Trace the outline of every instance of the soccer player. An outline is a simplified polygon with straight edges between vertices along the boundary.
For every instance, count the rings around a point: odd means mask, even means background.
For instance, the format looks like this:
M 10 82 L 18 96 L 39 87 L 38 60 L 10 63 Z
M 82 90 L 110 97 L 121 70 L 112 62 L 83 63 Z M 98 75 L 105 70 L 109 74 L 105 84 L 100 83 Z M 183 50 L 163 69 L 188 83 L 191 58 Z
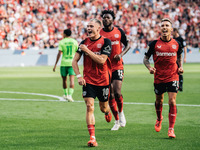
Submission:
M 183 60 L 185 64 L 186 62 L 186 52 L 187 54 L 186 44 L 185 40 L 180 36 L 177 28 L 174 28 L 173 31 L 173 35 L 174 39 L 175 39 L 180 42 L 181 45 L 184 50 L 184 59 Z M 181 74 L 179 74 L 179 91 L 183 91 L 183 75 Z
M 155 106 L 157 117 L 155 128 L 156 132 L 159 132 L 161 129 L 161 125 L 163 118 L 162 114 L 164 95 L 165 92 L 169 92 L 168 93 L 169 102 L 168 100 L 169 107 L 169 116 L 168 114 L 169 121 L 169 125 L 168 134 L 169 138 L 175 138 L 174 129 L 177 111 L 176 102 L 176 97 L 178 89 L 179 75 L 177 74 L 182 73 L 183 73 L 182 62 L 181 58 L 182 48 L 179 42 L 172 38 L 171 37 L 171 33 L 173 30 L 172 26 L 172 22 L 167 18 L 165 18 L 161 20 L 161 36 L 159 39 L 155 40 L 149 44 L 149 48 L 147 52 L 144 57 L 144 63 L 148 70 L 149 70 L 150 74 L 154 74 L 154 89 L 156 97 Z M 152 54 L 153 56 L 154 64 L 154 68 L 150 64 L 149 59 Z M 179 69 L 177 64 L 177 63 L 179 64 Z
M 112 129 L 110 130 L 117 130 L 121 127 L 125 127 L 126 123 L 126 121 L 123 110 L 123 97 L 121 91 L 122 86 L 122 82 L 124 75 L 123 59 L 122 58 L 127 52 L 130 48 L 129 43 L 126 36 L 124 32 L 121 28 L 117 27 L 114 26 L 113 23 L 115 19 L 115 15 L 113 11 L 111 10 L 103 10 L 101 16 L 103 20 L 103 27 L 100 32 L 101 35 L 111 40 L 112 44 L 112 50 L 110 58 L 111 59 L 112 67 L 112 72 L 111 95 L 109 100 L 109 104 L 113 114 L 115 118 L 115 123 Z M 124 44 L 124 48 L 122 52 L 122 50 Z
M 75 75 L 74 71 L 72 67 L 72 61 L 75 54 L 78 48 L 78 42 L 74 39 L 70 37 L 72 33 L 70 29 L 67 29 L 63 31 L 63 39 L 59 42 L 59 46 L 58 49 L 59 49 L 56 60 L 53 70 L 55 73 L 56 67 L 56 66 L 59 60 L 61 55 L 62 55 L 62 57 L 60 69 L 60 73 L 62 77 L 64 93 L 63 97 L 65 101 L 68 100 L 68 102 L 72 102 L 74 101 L 72 97 L 74 90 L 74 75 Z M 67 76 L 69 73 L 70 83 L 70 87 L 68 91 L 67 87 Z
M 109 91 L 111 72 L 111 63 L 109 58 L 111 51 L 111 41 L 108 39 L 103 37 L 99 34 L 101 27 L 101 23 L 98 19 L 93 19 L 89 21 L 87 27 L 87 31 L 88 37 L 80 43 L 79 49 L 77 51 L 73 60 L 72 65 L 78 79 L 78 83 L 83 86 L 83 92 L 82 94 L 86 104 L 87 109 L 86 114 L 86 119 L 88 130 L 90 135 L 90 139 L 88 142 L 88 146 L 93 147 L 98 146 L 95 136 L 95 128 L 94 105 L 94 99 L 97 97 L 99 101 L 100 110 L 105 114 L 105 118 L 107 122 L 111 121 L 112 116 L 108 102 L 109 96 Z M 79 61 L 83 54 L 83 78 L 79 71 L 78 61 Z

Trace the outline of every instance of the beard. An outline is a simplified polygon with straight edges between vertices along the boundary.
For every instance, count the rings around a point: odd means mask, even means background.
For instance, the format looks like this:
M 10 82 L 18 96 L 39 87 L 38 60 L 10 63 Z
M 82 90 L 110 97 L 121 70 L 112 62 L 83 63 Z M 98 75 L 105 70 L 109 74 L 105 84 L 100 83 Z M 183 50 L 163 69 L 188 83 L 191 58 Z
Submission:
M 104 27 L 108 27 L 112 25 L 112 23 L 106 24 L 108 23 L 103 23 Z

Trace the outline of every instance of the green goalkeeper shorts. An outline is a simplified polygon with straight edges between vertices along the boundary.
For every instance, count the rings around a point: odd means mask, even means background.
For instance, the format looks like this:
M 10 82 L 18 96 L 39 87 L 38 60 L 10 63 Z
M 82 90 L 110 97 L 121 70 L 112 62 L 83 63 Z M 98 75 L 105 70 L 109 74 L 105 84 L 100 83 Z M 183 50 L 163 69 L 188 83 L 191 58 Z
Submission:
M 62 76 L 66 77 L 69 73 L 69 77 L 71 75 L 75 75 L 75 73 L 72 67 L 71 66 L 65 67 L 66 66 L 61 66 L 60 68 L 60 72 L 61 76 Z

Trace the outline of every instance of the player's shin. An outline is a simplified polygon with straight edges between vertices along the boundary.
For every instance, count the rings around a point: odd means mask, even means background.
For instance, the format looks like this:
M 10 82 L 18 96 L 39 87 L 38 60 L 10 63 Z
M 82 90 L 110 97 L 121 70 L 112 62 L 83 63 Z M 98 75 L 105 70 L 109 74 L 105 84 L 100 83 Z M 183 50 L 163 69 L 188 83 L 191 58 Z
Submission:
M 87 125 L 89 134 L 91 138 L 92 137 L 95 138 L 95 125 Z
M 117 104 L 115 100 L 116 99 L 113 99 L 109 100 L 109 105 L 112 112 L 115 118 L 115 120 L 119 120 L 119 117 L 117 108 Z
M 123 110 L 123 96 L 121 94 L 120 96 L 117 94 L 115 94 L 115 98 L 117 103 L 119 113 L 120 112 L 124 111 Z
M 159 120 L 160 121 L 162 117 L 162 113 L 163 105 L 162 103 L 156 103 L 155 101 L 155 108 L 157 116 L 157 120 Z
M 168 115 L 169 119 L 169 129 L 174 128 L 175 122 L 176 121 L 177 109 L 176 105 L 170 105 L 169 108 L 170 106 L 169 111 L 169 117 Z

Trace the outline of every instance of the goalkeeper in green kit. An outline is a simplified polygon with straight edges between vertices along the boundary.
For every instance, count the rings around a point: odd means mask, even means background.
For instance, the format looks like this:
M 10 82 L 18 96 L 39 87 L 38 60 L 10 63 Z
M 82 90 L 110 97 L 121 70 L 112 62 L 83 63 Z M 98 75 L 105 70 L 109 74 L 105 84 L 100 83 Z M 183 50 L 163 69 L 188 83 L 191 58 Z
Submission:
M 63 39 L 59 42 L 58 51 L 58 52 L 55 64 L 53 70 L 55 73 L 56 66 L 59 60 L 61 55 L 62 55 L 61 63 L 60 68 L 60 72 L 63 82 L 64 96 L 63 94 L 64 101 L 69 100 L 67 101 L 72 102 L 74 101 L 72 97 L 74 90 L 74 78 L 75 74 L 72 67 L 72 61 L 76 51 L 77 51 L 78 47 L 78 42 L 74 39 L 70 37 L 71 35 L 71 30 L 69 29 L 65 29 L 63 33 Z M 68 91 L 67 87 L 67 75 L 69 75 L 70 83 L 70 87 Z

